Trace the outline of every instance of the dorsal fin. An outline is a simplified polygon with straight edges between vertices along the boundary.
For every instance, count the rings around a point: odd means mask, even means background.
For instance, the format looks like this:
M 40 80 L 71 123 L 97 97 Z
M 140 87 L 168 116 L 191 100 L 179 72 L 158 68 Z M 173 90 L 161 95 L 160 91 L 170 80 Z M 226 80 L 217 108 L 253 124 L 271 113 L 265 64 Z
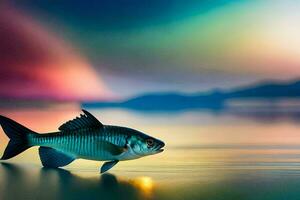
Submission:
M 86 128 L 99 128 L 103 127 L 103 124 L 99 121 L 91 114 L 87 111 L 85 110 L 81 110 L 85 113 L 83 114 L 81 114 L 80 117 L 76 117 L 76 118 L 65 123 L 59 127 L 59 130 L 62 131 L 72 131 L 81 129 Z

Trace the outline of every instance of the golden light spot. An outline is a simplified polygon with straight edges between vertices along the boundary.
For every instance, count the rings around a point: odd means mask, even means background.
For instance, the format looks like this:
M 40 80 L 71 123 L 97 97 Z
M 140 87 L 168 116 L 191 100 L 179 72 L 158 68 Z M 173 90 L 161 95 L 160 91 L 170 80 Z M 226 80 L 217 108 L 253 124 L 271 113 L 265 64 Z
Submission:
M 133 182 L 134 185 L 141 190 L 142 193 L 147 197 L 151 196 L 154 184 L 152 178 L 150 177 L 145 177 L 147 176 L 143 177 L 136 178 Z
M 141 187 L 145 189 L 146 190 L 151 190 L 153 187 L 153 182 L 151 178 L 149 177 L 142 177 L 140 178 L 141 186 Z

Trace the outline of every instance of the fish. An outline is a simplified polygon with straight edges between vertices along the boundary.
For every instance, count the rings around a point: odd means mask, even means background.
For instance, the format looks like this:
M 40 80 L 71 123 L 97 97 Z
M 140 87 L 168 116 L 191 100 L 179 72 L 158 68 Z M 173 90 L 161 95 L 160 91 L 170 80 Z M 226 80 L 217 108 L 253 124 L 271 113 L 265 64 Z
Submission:
M 100 173 L 104 173 L 112 168 L 120 161 L 137 159 L 146 156 L 157 154 L 163 152 L 164 142 L 132 128 L 102 124 L 99 120 L 86 110 L 82 110 L 83 112 L 80 116 L 61 125 L 56 132 L 46 133 L 41 134 L 33 131 L 13 120 L 4 116 L 0 115 L 0 123 L 3 130 L 10 140 L 0 160 L 7 160 L 16 156 L 28 149 L 35 146 L 39 146 L 38 153 L 43 167 L 50 168 L 56 168 L 63 167 L 78 159 L 83 159 L 99 161 L 107 161 L 100 167 Z

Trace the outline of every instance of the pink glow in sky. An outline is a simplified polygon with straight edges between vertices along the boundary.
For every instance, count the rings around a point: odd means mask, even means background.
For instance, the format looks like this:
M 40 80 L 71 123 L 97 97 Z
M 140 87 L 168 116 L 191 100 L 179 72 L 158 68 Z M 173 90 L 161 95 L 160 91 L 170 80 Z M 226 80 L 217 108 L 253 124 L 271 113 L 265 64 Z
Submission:
M 9 7 L 2 7 L 0 10 L 0 67 L 0 96 L 15 98 L 21 98 L 30 99 L 39 98 L 59 100 L 76 100 L 105 99 L 111 96 L 111 94 L 99 76 L 94 70 L 87 60 L 71 47 L 72 46 L 52 33 L 34 20 Z

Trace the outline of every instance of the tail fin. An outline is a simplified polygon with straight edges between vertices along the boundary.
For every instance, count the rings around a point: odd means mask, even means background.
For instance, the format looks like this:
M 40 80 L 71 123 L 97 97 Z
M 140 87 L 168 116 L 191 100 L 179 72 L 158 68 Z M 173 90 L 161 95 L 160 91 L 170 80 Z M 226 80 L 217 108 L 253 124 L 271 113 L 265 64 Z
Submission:
M 6 134 L 10 139 L 10 140 L 1 159 L 2 160 L 6 160 L 11 158 L 21 153 L 27 149 L 31 147 L 28 142 L 28 138 L 27 137 L 29 133 L 36 133 L 31 130 L 12 120 L 6 117 L 0 115 L 0 123 L 3 129 Z

